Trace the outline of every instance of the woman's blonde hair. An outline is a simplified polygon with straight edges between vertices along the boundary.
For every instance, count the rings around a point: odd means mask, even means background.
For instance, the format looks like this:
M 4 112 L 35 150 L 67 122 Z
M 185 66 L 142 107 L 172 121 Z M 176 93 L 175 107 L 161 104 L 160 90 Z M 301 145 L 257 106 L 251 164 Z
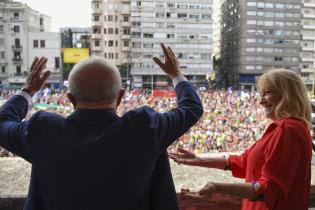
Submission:
M 311 129 L 311 104 L 308 95 L 307 90 L 302 80 L 299 75 L 294 72 L 290 70 L 282 69 L 275 69 L 267 72 L 260 76 L 258 82 L 258 89 L 260 92 L 265 88 L 271 89 L 283 97 L 276 106 L 275 109 L 275 117 L 280 118 L 284 117 L 286 118 L 290 117 L 294 117 L 302 120 L 307 123 L 309 129 Z

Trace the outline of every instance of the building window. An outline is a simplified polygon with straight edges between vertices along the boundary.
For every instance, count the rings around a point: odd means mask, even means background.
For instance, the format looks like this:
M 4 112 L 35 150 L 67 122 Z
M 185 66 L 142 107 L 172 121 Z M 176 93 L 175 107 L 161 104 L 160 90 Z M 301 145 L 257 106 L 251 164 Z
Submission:
M 115 46 L 118 47 L 118 41 L 115 41 Z
M 124 36 L 125 35 L 129 35 L 130 33 L 130 29 L 128 28 L 124 28 L 123 31 Z
M 16 33 L 19 33 L 20 31 L 20 27 L 18 26 L 14 26 L 13 30 L 15 34 Z
M 40 26 L 43 26 L 43 18 L 41 16 L 40 21 Z
M 157 12 L 156 14 L 156 18 L 164 18 L 164 13 L 162 12 Z
M 18 12 L 14 12 L 14 19 L 19 19 L 19 13 Z
M 60 67 L 60 57 L 55 57 L 55 69 L 59 69 Z
M 100 16 L 94 16 L 94 21 L 99 21 L 100 20 Z
M 21 72 L 21 66 L 16 66 L 16 76 L 21 76 L 22 75 Z
M 118 34 L 119 32 L 118 28 L 115 28 L 115 34 Z
M 41 48 L 45 48 L 45 40 L 40 40 L 40 46 Z
M 170 39 L 170 38 L 174 38 L 174 34 L 167 34 L 167 38 Z
M 108 40 L 108 45 L 109 47 L 113 47 L 114 43 L 114 41 L 110 40 L 109 42 Z
M 100 45 L 100 41 L 99 40 L 95 40 L 94 42 L 94 46 L 97 47 L 101 46 Z
M 104 53 L 104 58 L 107 58 L 107 53 Z
M 127 16 L 123 16 L 123 22 L 129 22 L 129 17 Z
M 0 53 L 0 57 L 1 59 L 5 59 L 5 51 L 1 51 Z
M 38 48 L 38 40 L 33 40 L 33 48 Z
M 108 22 L 112 22 L 113 20 L 113 15 L 108 15 Z
M 21 53 L 19 52 L 14 52 L 14 60 L 19 61 L 21 60 Z
M 4 38 L 0 38 L 0 47 L 3 47 L 4 45 Z
M 2 73 L 5 73 L 6 69 L 5 70 L 5 66 L 3 66 L 1 67 Z
M 0 34 L 3 34 L 4 30 L 4 26 L 2 25 L 0 25 Z
M 120 58 L 119 57 L 117 52 L 116 55 L 116 59 Z
M 123 46 L 125 47 L 129 47 L 129 41 L 125 40 L 123 42 Z
M 15 47 L 20 48 L 20 39 L 15 39 Z
M 282 57 L 274 57 L 274 60 L 277 61 L 282 61 Z
M 144 33 L 143 36 L 145 38 L 153 38 L 153 34 L 151 33 Z
M 108 28 L 108 34 L 113 34 L 113 28 Z

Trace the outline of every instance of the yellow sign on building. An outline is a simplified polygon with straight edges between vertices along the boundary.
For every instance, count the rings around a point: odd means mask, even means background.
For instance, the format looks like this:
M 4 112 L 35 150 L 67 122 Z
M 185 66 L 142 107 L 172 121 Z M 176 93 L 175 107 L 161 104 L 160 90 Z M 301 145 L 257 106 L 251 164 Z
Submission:
M 64 48 L 63 51 L 63 55 L 64 63 L 76 63 L 85 58 L 88 58 L 89 56 L 89 49 L 87 48 Z

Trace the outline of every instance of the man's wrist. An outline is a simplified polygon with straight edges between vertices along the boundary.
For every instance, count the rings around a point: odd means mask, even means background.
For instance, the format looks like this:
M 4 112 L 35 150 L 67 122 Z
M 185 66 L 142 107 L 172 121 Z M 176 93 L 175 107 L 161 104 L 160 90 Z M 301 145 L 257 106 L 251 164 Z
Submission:
M 181 74 L 177 76 L 172 78 L 172 80 L 174 88 L 175 88 L 178 83 L 184 81 L 188 81 L 186 77 L 183 75 Z
M 25 87 L 24 87 L 20 90 L 23 92 L 28 93 L 32 98 L 34 94 L 34 92 L 31 88 Z

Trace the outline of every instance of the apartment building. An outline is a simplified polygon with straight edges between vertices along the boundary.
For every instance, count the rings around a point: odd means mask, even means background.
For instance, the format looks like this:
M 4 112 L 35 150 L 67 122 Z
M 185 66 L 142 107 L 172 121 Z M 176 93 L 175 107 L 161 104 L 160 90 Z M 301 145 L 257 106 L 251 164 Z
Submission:
M 130 56 L 130 0 L 92 0 L 92 13 L 91 50 L 91 54 L 101 56 L 105 58 L 114 64 L 118 66 L 128 63 L 128 59 Z
M 312 90 L 314 84 L 315 52 L 315 0 L 303 0 L 302 11 L 302 31 L 301 54 L 301 64 L 300 62 L 301 75 L 303 79 L 305 84 L 309 90 Z
M 29 32 L 38 32 L 48 30 L 50 30 L 50 25 L 51 21 L 49 17 L 38 12 L 32 9 L 25 4 L 8 0 L 1 0 L 0 3 L 0 69 L 0 83 L 3 85 L 8 85 L 12 87 L 21 87 L 25 81 L 25 77 L 30 67 L 28 51 L 28 42 Z
M 56 32 L 30 32 L 28 38 L 28 62 L 30 65 L 33 61 L 34 57 L 38 57 L 45 56 L 48 60 L 46 66 L 46 68 L 50 70 L 51 74 L 45 83 L 48 83 L 53 89 L 57 89 L 61 88 L 62 82 L 62 74 L 61 55 L 60 51 L 61 47 L 61 40 L 60 33 Z
M 183 73 L 187 76 L 190 81 L 197 84 L 205 81 L 212 71 L 212 33 L 213 29 L 212 12 L 212 0 L 201 0 L 197 1 L 183 0 L 179 2 L 175 0 L 163 1 L 152 1 L 146 0 L 142 1 L 136 0 L 131 0 L 131 48 L 132 64 L 131 73 L 135 86 L 157 86 L 167 84 L 168 79 L 162 71 L 152 61 L 152 57 L 162 57 L 160 43 L 164 43 L 173 48 L 179 59 Z
M 222 70 L 225 80 L 225 86 L 231 86 L 245 88 L 253 88 L 258 76 L 269 69 L 278 68 L 288 68 L 300 73 L 301 20 L 301 9 L 302 5 L 301 1 L 295 0 L 276 0 L 264 1 L 248 0 L 242 1 L 228 0 L 224 0 L 222 4 L 221 54 L 222 62 Z
M 143 87 L 147 86 L 151 87 L 167 85 L 169 80 L 161 70 L 153 63 L 152 58 L 155 56 L 160 57 L 162 54 L 160 43 L 164 43 L 172 47 L 178 56 L 184 73 L 192 82 L 204 82 L 210 74 L 212 70 L 212 0 L 203 0 L 193 1 L 185 0 L 178 2 L 174 0 L 168 1 L 136 0 L 92 0 L 92 37 L 91 50 L 92 54 L 102 56 L 121 68 L 123 79 L 127 81 L 132 78 L 135 87 Z

